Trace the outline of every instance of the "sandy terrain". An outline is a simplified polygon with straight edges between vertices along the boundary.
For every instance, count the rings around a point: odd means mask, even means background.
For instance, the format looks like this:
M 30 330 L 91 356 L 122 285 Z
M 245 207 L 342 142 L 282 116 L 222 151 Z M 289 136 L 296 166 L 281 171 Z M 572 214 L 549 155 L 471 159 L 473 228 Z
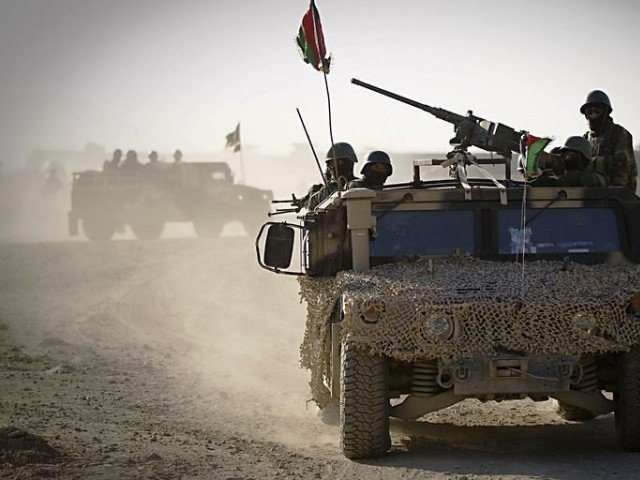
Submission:
M 176 238 L 150 242 L 123 240 L 100 244 L 86 242 L 0 243 L 0 478 L 179 478 L 252 479 L 274 478 L 467 479 L 555 479 L 638 478 L 640 456 L 617 450 L 612 415 L 582 424 L 562 421 L 554 414 L 551 402 L 463 403 L 417 422 L 392 422 L 393 451 L 385 458 L 363 462 L 348 461 L 338 452 L 338 428 L 321 424 L 308 400 L 307 373 L 298 368 L 298 348 L 304 331 L 304 307 L 298 303 L 296 279 L 269 274 L 256 267 L 252 241 L 240 235 L 209 241 L 193 238 Z

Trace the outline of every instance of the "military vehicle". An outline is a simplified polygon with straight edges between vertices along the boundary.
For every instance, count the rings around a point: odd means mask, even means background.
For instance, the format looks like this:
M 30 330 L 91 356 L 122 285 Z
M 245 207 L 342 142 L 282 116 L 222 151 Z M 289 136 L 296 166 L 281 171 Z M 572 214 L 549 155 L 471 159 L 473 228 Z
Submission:
M 105 241 L 111 239 L 116 232 L 123 232 L 126 225 L 130 227 L 136 237 L 144 240 L 160 238 L 166 222 L 192 222 L 199 237 L 215 237 L 220 234 L 225 224 L 234 221 L 240 221 L 250 236 L 255 235 L 261 223 L 261 217 L 270 209 L 271 191 L 234 183 L 233 175 L 228 165 L 222 162 L 210 162 L 194 163 L 184 162 L 177 164 L 158 163 L 142 165 L 137 168 L 119 168 L 102 171 L 87 171 L 74 173 L 69 216 L 69 231 L 72 236 L 78 235 L 80 223 L 84 233 L 90 240 Z
M 465 134 L 456 127 L 455 148 L 446 159 L 414 160 L 414 178 L 410 182 L 387 185 L 382 190 L 354 189 L 334 193 L 316 208 L 300 216 L 300 222 L 269 222 L 263 225 L 256 242 L 260 266 L 276 273 L 298 275 L 302 297 L 307 303 L 306 333 L 301 348 L 301 364 L 311 370 L 312 397 L 321 408 L 339 407 L 341 449 L 347 458 L 378 457 L 390 449 L 389 417 L 411 421 L 469 398 L 496 402 L 528 398 L 538 402 L 556 398 L 558 413 L 567 420 L 581 421 L 614 411 L 617 437 L 624 450 L 640 451 L 640 199 L 626 188 L 538 187 L 511 179 L 511 148 L 516 132 L 469 116 Z M 424 169 L 447 166 L 454 176 L 444 180 L 422 180 Z M 483 165 L 502 164 L 504 179 L 487 178 Z M 470 154 L 466 146 L 479 146 L 499 155 L 483 159 Z M 300 251 L 300 266 L 291 264 L 297 238 Z M 501 130 L 508 134 L 498 138 L 492 133 Z M 471 178 L 475 168 L 484 178 Z

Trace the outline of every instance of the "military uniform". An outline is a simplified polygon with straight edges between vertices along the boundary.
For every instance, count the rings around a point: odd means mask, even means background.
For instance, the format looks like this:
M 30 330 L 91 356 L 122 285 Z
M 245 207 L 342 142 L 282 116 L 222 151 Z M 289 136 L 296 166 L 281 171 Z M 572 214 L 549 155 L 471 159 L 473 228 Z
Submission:
M 338 181 L 334 180 L 328 181 L 327 186 L 323 185 L 315 192 L 309 196 L 306 208 L 309 210 L 313 209 L 332 194 L 337 191 L 343 188 L 356 179 L 356 177 L 352 175 L 348 176 L 343 176 L 339 177 Z
M 551 170 L 545 170 L 542 175 L 532 180 L 531 186 L 560 186 L 571 187 L 575 186 L 590 187 L 606 187 L 609 183 L 606 176 L 594 170 L 593 155 L 593 150 L 589 141 L 583 137 L 576 136 L 567 137 L 563 147 L 556 147 L 551 154 L 545 154 L 544 164 Z
M 606 177 L 598 172 L 594 172 L 590 165 L 582 170 L 569 170 L 560 175 L 555 176 L 549 175 L 542 175 L 532 180 L 531 185 L 540 187 L 545 186 L 557 186 L 570 187 L 574 186 L 593 187 L 606 187 L 608 184 Z
M 638 173 L 632 145 L 632 136 L 626 129 L 614 123 L 611 117 L 607 117 L 598 132 L 592 131 L 587 132 L 584 136 L 591 143 L 593 151 L 593 170 L 607 177 L 611 185 L 618 186 L 626 186 L 635 192 L 637 185 L 637 177 Z
M 358 160 L 352 146 L 345 142 L 340 142 L 333 145 L 326 154 L 325 160 L 327 169 L 325 175 L 327 181 L 327 185 L 316 185 L 312 186 L 307 194 L 303 199 L 305 201 L 304 205 L 307 210 L 311 210 L 336 191 L 344 189 L 350 181 L 357 179 L 353 174 L 353 166 Z

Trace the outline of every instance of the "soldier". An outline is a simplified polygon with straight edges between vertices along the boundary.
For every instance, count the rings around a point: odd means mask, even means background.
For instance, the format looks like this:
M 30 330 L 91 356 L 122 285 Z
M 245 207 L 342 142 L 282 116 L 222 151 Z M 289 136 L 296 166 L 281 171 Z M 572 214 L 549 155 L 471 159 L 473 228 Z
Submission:
M 360 187 L 374 189 L 381 189 L 387 179 L 393 172 L 391 161 L 389 156 L 386 152 L 380 151 L 373 151 L 368 156 L 361 170 L 362 178 L 358 180 L 353 180 L 348 183 L 347 188 L 355 188 Z
M 599 172 L 593 171 L 593 160 L 591 143 L 586 138 L 579 136 L 572 136 L 567 138 L 563 147 L 555 149 L 548 157 L 545 165 L 550 168 L 531 182 L 532 186 L 574 186 L 597 187 L 606 187 L 608 183 L 607 178 Z
M 183 154 L 182 154 L 181 150 L 177 149 L 174 153 L 173 156 L 175 165 L 181 163 Z
M 315 208 L 322 201 L 334 192 L 345 187 L 351 181 L 356 179 L 353 173 L 353 169 L 354 165 L 357 161 L 357 157 L 353 148 L 349 143 L 344 142 L 340 142 L 333 145 L 329 150 L 326 155 L 325 161 L 327 166 L 327 185 L 319 186 L 316 192 L 312 192 L 316 186 L 312 187 L 307 195 L 308 200 L 305 205 L 308 210 Z
M 149 165 L 153 165 L 158 163 L 158 155 L 156 151 L 151 151 L 148 156 L 149 161 Z
M 637 177 L 638 173 L 633 150 L 631 134 L 621 126 L 614 123 L 610 115 L 612 111 L 611 103 L 608 97 L 603 91 L 595 90 L 588 94 L 585 102 L 580 109 L 580 113 L 584 114 L 589 124 L 589 130 L 584 136 L 591 144 L 593 151 L 593 170 L 606 176 L 610 184 L 614 186 L 626 186 L 635 192 L 637 184 Z
M 137 168 L 141 165 L 138 159 L 137 153 L 133 150 L 129 150 L 126 154 L 125 159 L 121 166 L 121 168 L 129 169 L 130 168 Z
M 40 190 L 41 194 L 45 196 L 55 196 L 63 187 L 62 181 L 58 178 L 56 169 L 52 167 L 49 171 L 49 175 L 42 186 Z
M 117 169 L 120 165 L 121 160 L 122 156 L 122 152 L 120 149 L 116 149 L 113 153 L 112 160 L 105 160 L 103 167 L 103 171 L 112 171 Z

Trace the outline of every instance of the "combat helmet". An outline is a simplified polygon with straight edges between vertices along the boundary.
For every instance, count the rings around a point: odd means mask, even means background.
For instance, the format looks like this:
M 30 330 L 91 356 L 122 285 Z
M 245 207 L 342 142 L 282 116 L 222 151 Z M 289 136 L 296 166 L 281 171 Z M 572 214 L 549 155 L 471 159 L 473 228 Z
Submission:
M 580 152 L 583 156 L 589 160 L 592 160 L 592 147 L 590 142 L 585 138 L 581 136 L 571 136 L 566 139 L 564 146 L 560 148 L 560 152 L 563 152 L 567 150 L 574 150 Z
M 327 152 L 326 156 L 325 161 L 328 162 L 335 159 L 344 158 L 349 160 L 354 163 L 357 163 L 357 157 L 353 148 L 349 143 L 343 142 L 338 142 L 333 145 Z
M 612 106 L 609 98 L 606 93 L 600 90 L 594 90 L 589 92 L 586 98 L 585 103 L 581 106 L 580 111 L 583 115 L 586 113 L 586 109 L 589 105 L 596 104 L 601 104 L 605 106 L 609 109 L 609 113 L 613 112 L 612 111 Z
M 148 157 L 151 162 L 155 162 L 158 161 L 158 153 L 154 150 L 149 153 Z
M 360 172 L 361 174 L 365 174 L 366 170 L 373 164 L 384 164 L 388 165 L 389 169 L 389 175 L 393 174 L 393 169 L 389 155 L 385 152 L 381 151 L 373 151 L 367 155 L 367 157 Z
M 123 153 L 121 149 L 115 149 L 113 153 L 113 158 L 116 158 L 121 159 L 123 155 Z
M 178 149 L 174 151 L 173 157 L 176 162 L 180 162 L 182 158 L 183 154 L 182 154 L 181 150 Z

